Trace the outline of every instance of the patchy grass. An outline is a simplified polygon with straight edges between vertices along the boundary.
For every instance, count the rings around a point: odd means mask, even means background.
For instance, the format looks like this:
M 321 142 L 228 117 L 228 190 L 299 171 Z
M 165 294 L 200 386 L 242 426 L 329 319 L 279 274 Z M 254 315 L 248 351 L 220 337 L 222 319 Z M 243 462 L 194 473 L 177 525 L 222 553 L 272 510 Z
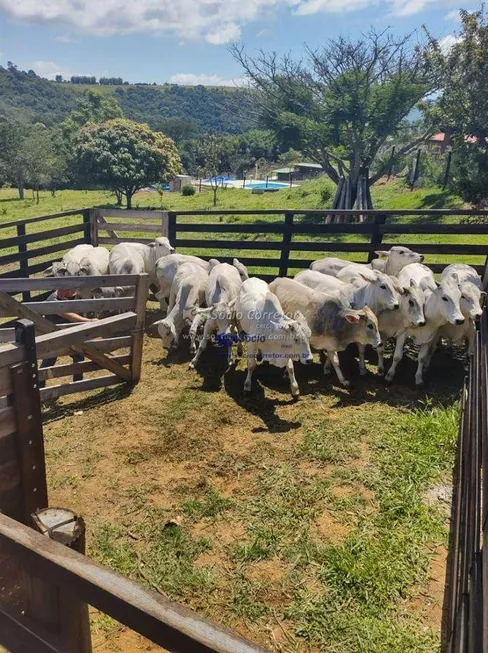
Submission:
M 358 378 L 356 363 L 346 354 L 344 364 L 356 385 L 349 393 L 321 376 L 320 365 L 297 366 L 297 378 L 303 394 L 299 402 L 290 400 L 287 383 L 276 370 L 264 364 L 256 372 L 256 386 L 251 397 L 242 396 L 243 369 L 223 371 L 217 350 L 210 346 L 203 356 L 200 373 L 187 371 L 188 352 L 183 347 L 172 360 L 161 366 L 160 342 L 145 336 L 143 381 L 128 395 L 113 395 L 99 390 L 80 397 L 65 397 L 46 413 L 45 431 L 49 480 L 77 475 L 79 484 L 51 482 L 51 503 L 69 506 L 87 518 L 89 554 L 114 569 L 178 600 L 275 651 L 320 651 L 348 653 L 433 653 L 438 651 L 447 527 L 446 509 L 426 497 L 430 489 L 449 484 L 457 432 L 458 398 L 464 371 L 460 362 L 440 353 L 432 360 L 432 384 L 427 394 L 413 390 L 413 362 L 407 358 L 392 388 L 373 375 Z M 132 635 L 94 613 L 95 632 L 122 651 Z

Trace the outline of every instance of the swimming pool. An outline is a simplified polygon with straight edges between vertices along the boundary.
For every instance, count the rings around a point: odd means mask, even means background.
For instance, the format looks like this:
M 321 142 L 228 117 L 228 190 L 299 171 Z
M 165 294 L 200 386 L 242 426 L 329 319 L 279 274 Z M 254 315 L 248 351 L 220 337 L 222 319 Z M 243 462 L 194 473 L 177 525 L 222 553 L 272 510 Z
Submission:
M 246 184 L 245 189 L 274 189 L 276 190 L 289 187 L 289 184 L 285 183 L 275 182 L 268 182 L 267 185 L 266 182 L 254 183 Z

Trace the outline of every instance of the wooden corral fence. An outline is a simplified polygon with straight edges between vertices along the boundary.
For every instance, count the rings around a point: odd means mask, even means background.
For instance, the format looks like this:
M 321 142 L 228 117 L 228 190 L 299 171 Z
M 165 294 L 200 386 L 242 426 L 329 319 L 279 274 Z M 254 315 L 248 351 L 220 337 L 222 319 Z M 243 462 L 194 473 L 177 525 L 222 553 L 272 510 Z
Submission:
M 483 257 L 483 262 L 473 265 L 480 273 L 484 273 L 488 251 L 488 239 L 486 244 L 452 243 L 432 243 L 426 237 L 426 242 L 411 242 L 410 236 L 447 236 L 488 235 L 488 210 L 397 210 L 393 211 L 373 210 L 335 210 L 333 214 L 335 223 L 324 222 L 332 214 L 319 210 L 235 210 L 163 212 L 157 211 L 90 209 L 91 241 L 94 245 L 112 245 L 122 242 L 150 242 L 159 235 L 167 236 L 178 251 L 194 254 L 196 250 L 206 258 L 216 257 L 223 261 L 231 262 L 233 250 L 253 250 L 277 254 L 273 257 L 238 257 L 247 267 L 269 268 L 269 274 L 259 275 L 266 279 L 288 275 L 290 270 L 308 268 L 311 262 L 309 258 L 300 258 L 300 254 L 314 252 L 318 256 L 362 253 L 362 261 L 372 261 L 376 249 L 387 249 L 392 245 L 405 245 L 422 254 L 446 257 L 446 262 L 429 264 L 434 272 L 439 272 L 451 262 L 447 257 L 454 255 Z M 224 222 L 225 216 L 254 217 L 256 222 Z M 485 218 L 487 223 L 475 223 L 462 221 L 472 217 Z M 262 234 L 274 234 L 277 240 L 256 240 Z M 456 222 L 440 223 L 435 219 L 456 218 Z M 399 222 L 403 217 L 416 217 L 415 222 Z M 216 250 L 226 250 L 227 256 L 216 255 Z M 360 215 L 367 220 L 362 223 L 354 222 Z M 338 240 L 343 236 L 349 237 L 345 243 Z M 314 240 L 304 240 L 303 236 L 312 236 Z M 358 237 L 355 242 L 348 239 L 353 235 Z M 204 233 L 213 236 L 201 238 Z
M 477 337 L 475 354 L 470 363 L 469 374 L 464 387 L 455 476 L 447 581 L 447 589 L 444 602 L 444 642 L 443 650 L 447 653 L 480 653 L 488 650 L 488 312 L 485 308 Z
M 115 573 L 84 556 L 84 522 L 70 511 L 57 508 L 47 509 L 48 499 L 37 361 L 43 354 L 46 341 L 44 336 L 35 336 L 34 323 L 24 320 L 16 323 L 14 345 L 0 352 L 0 400 L 5 407 L 0 410 L 0 644 L 12 653 L 90 653 L 92 649 L 87 604 L 95 607 L 169 651 L 236 653 L 257 653 L 263 650 L 240 637 L 235 633 L 212 623 L 183 606 L 170 601 L 165 597 Z M 62 332 L 52 338 L 64 338 Z M 59 518 L 68 514 L 68 520 Z
M 64 377 L 79 377 L 86 373 L 106 373 L 86 379 L 70 381 L 41 388 L 42 401 L 50 400 L 68 394 L 99 388 L 124 382 L 137 383 L 140 379 L 146 302 L 148 290 L 148 275 L 106 276 L 100 277 L 46 277 L 26 279 L 0 279 L 0 318 L 27 318 L 35 325 L 37 337 L 37 354 L 44 363 L 38 373 L 43 386 L 48 379 L 56 379 Z M 103 288 L 123 285 L 128 296 L 112 298 L 81 299 L 22 302 L 7 293 L 31 292 L 48 289 L 48 294 L 58 290 L 77 288 L 81 290 Z M 120 312 L 109 317 L 84 323 L 68 323 L 57 325 L 44 316 L 61 315 L 68 313 L 99 315 L 108 312 Z M 0 343 L 12 342 L 15 338 L 15 328 L 0 325 Z M 17 357 L 17 348 L 14 344 L 0 350 L 0 355 L 5 360 Z M 71 356 L 74 361 L 57 363 L 58 358 Z

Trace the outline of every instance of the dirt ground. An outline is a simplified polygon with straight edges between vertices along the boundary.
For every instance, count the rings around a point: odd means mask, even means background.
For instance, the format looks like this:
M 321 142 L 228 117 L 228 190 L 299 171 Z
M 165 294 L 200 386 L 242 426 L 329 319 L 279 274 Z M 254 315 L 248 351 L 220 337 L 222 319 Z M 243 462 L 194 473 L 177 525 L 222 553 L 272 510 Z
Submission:
M 225 360 L 213 346 L 206 351 L 199 371 L 189 371 L 185 345 L 167 362 L 160 343 L 150 332 L 145 336 L 143 377 L 135 388 L 122 386 L 64 398 L 45 410 L 45 432 L 51 505 L 68 506 L 84 517 L 87 525 L 87 554 L 218 621 L 270 649 L 280 651 L 336 651 L 301 633 L 297 597 L 306 593 L 312 603 L 324 589 L 324 580 L 310 551 L 342 545 L 352 530 L 378 513 L 378 501 L 367 479 L 374 472 L 371 443 L 423 398 L 413 387 L 413 365 L 406 362 L 401 371 L 406 377 L 391 388 L 371 373 L 364 379 L 358 378 L 356 362 L 346 358 L 344 368 L 356 383 L 350 393 L 338 387 L 335 377 L 322 379 L 318 364 L 297 369 L 297 378 L 303 395 L 297 403 L 288 394 L 288 383 L 277 369 L 262 365 L 257 372 L 251 397 L 242 394 L 245 364 L 226 372 Z M 441 622 L 446 552 L 442 543 L 425 543 L 430 562 L 421 582 L 413 583 L 407 595 L 397 602 L 397 621 L 413 617 L 437 638 Z M 93 611 L 93 642 L 96 653 L 160 650 L 130 630 Z M 458 390 L 463 369 L 455 363 L 454 393 Z

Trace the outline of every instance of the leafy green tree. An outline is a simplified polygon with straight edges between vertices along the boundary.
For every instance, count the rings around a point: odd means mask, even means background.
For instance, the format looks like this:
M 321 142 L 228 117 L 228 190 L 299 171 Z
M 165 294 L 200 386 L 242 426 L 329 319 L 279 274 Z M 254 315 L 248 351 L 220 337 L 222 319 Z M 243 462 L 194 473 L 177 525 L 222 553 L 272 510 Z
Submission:
M 488 96 L 486 84 L 488 77 L 488 19 L 482 10 L 470 13 L 461 9 L 461 28 L 456 41 L 447 52 L 436 39 L 430 38 L 430 48 L 426 54 L 426 59 L 434 74 L 442 91 L 436 101 L 425 106 L 425 112 L 429 119 L 449 134 L 453 148 L 454 174 L 454 184 L 466 200 L 480 204 L 488 200 Z
M 17 187 L 19 195 L 19 199 L 24 199 L 24 191 L 27 173 L 27 161 L 26 152 L 23 146 L 28 134 L 28 126 L 21 123 L 5 122 L 0 124 L 0 163 L 3 170 L 3 174 L 8 181 Z
M 80 130 L 77 140 L 76 154 L 79 170 L 87 181 L 104 186 L 126 197 L 127 208 L 131 208 L 132 197 L 134 193 L 152 183 L 168 181 L 172 177 L 181 172 L 181 161 L 174 142 L 160 133 L 151 131 L 147 125 L 137 123 L 124 119 L 115 119 L 99 124 L 89 124 Z
M 308 48 L 306 60 L 296 62 L 289 55 L 280 59 L 276 53 L 267 54 L 262 52 L 254 59 L 247 56 L 242 46 L 231 46 L 231 52 L 244 69 L 249 80 L 258 91 L 262 122 L 275 133 L 284 150 L 295 147 L 310 159 L 321 164 L 328 176 L 337 184 L 343 174 L 349 178 L 352 190 L 351 200 L 353 205 L 359 178 L 373 167 L 378 153 L 388 138 L 399 129 L 414 106 L 434 88 L 435 84 L 422 56 L 422 49 L 411 45 L 410 37 L 397 39 L 387 30 L 380 33 L 371 31 L 357 41 L 342 37 L 330 41 L 320 50 L 315 51 Z M 398 157 L 413 149 L 427 134 L 401 147 L 397 152 Z M 369 175 L 369 184 L 375 183 L 384 173 L 386 168 L 382 167 Z
M 123 117 L 122 111 L 114 98 L 105 96 L 102 92 L 90 89 L 85 91 L 79 101 L 77 108 L 71 112 L 62 125 L 64 133 L 69 135 L 74 134 L 79 131 L 82 127 L 88 123 L 101 123 L 109 120 Z
M 217 176 L 223 172 L 224 168 L 224 150 L 225 144 L 223 138 L 213 134 L 210 134 L 201 139 L 194 144 L 194 156 L 195 166 L 191 172 L 197 176 L 209 178 L 213 193 L 213 205 L 217 206 L 218 181 Z

